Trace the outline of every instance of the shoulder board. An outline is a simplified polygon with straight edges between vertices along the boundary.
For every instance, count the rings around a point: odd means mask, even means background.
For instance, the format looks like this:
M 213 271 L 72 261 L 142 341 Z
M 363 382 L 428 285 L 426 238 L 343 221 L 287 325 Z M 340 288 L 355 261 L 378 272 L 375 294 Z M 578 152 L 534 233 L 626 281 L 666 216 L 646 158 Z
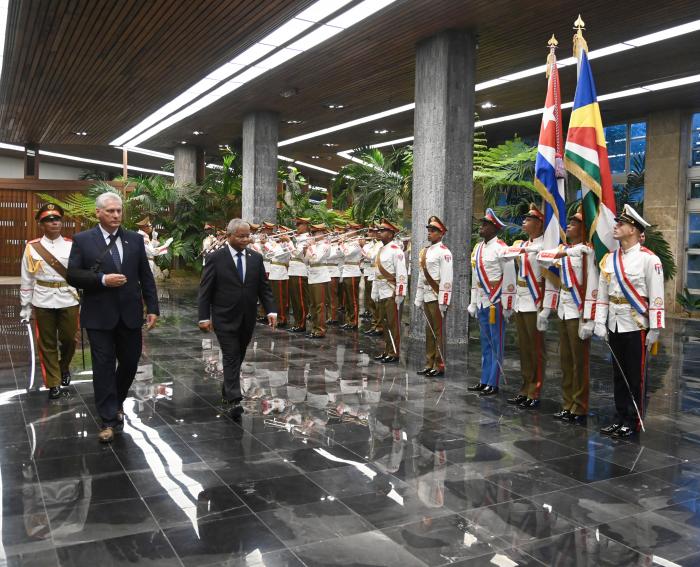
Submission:
M 501 246 L 507 246 L 507 244 L 502 240 L 501 239 L 497 239 L 497 243 Z
M 651 255 L 655 255 L 655 253 L 649 249 L 643 246 L 641 246 L 640 249 L 641 251 Z
M 395 249 L 399 249 L 399 247 L 395 244 L 391 244 L 391 248 Z
M 609 252 L 604 255 L 599 264 L 599 269 L 600 267 L 601 271 L 604 271 L 605 264 L 607 263 L 608 258 L 610 255 L 610 253 Z
M 447 246 L 441 243 L 440 246 L 441 249 L 446 250 L 448 249 Z
M 42 239 L 41 238 L 37 238 L 37 239 L 32 240 L 28 242 L 29 244 L 33 243 L 38 242 Z

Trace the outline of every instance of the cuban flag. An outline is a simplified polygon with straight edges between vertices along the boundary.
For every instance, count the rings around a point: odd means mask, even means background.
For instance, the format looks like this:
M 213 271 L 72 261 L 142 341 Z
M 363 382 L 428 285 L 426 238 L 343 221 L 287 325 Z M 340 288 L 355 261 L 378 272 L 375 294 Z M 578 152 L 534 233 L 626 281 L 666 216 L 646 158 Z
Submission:
M 534 186 L 544 201 L 544 249 L 550 249 L 555 248 L 566 239 L 565 170 L 563 160 L 564 147 L 562 125 L 560 86 L 556 58 L 552 49 L 547 63 L 549 78 L 546 99 L 543 112 L 535 166 Z M 550 268 L 550 273 L 558 276 L 558 270 Z

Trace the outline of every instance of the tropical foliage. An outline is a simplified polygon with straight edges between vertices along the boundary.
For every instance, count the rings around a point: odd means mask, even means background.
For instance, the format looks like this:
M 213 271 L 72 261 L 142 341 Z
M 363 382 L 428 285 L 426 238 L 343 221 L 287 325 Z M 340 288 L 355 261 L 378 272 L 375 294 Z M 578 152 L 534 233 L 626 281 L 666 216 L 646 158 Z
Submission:
M 300 217 L 310 218 L 312 223 L 318 224 L 323 223 L 329 226 L 333 226 L 345 224 L 351 219 L 351 212 L 328 209 L 325 203 L 312 203 L 305 179 L 296 168 L 290 167 L 279 171 L 278 178 L 283 181 L 285 188 L 284 194 L 279 197 L 278 201 L 277 222 L 288 227 L 293 227 L 295 218 Z

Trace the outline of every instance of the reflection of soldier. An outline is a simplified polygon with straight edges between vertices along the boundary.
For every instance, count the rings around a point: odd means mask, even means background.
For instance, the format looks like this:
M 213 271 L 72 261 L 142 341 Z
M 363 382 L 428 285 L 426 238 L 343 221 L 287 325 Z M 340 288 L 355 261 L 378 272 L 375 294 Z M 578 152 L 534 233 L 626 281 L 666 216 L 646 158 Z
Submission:
M 378 336 L 383 333 L 378 306 L 372 297 L 373 286 L 376 275 L 376 270 L 374 266 L 377 255 L 382 247 L 382 243 L 378 239 L 378 232 L 375 227 L 371 227 L 368 231 L 368 241 L 362 246 L 363 268 L 365 279 L 364 304 L 365 312 L 370 320 L 370 327 L 363 333 L 372 336 Z
M 73 242 L 61 236 L 63 210 L 56 205 L 46 204 L 38 210 L 35 217 L 43 233 L 41 238 L 28 242 L 21 263 L 20 301 L 22 306 L 20 319 L 30 321 L 34 309 L 35 328 L 44 383 L 49 389 L 49 399 L 58 399 L 62 394 L 61 385 L 68 386 L 71 379 L 70 364 L 76 349 L 79 304 L 77 291 L 66 282 L 68 260 Z
M 295 220 L 297 231 L 293 242 L 289 240 L 285 242 L 285 247 L 289 250 L 291 255 L 288 269 L 290 306 L 294 316 L 294 326 L 288 330 L 294 333 L 306 331 L 306 320 L 309 310 L 308 269 L 304 261 L 304 247 L 309 237 L 309 230 L 310 218 L 300 217 Z

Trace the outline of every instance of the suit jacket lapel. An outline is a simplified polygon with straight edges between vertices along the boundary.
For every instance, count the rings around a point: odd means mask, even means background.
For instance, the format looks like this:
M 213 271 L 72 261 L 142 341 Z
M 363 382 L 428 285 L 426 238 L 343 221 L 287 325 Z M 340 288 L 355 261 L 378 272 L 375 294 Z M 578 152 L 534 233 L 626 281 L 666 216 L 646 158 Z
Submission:
M 124 271 L 124 267 L 127 261 L 127 257 L 132 251 L 131 249 L 132 243 L 126 239 L 126 231 L 121 227 L 122 254 L 121 260 L 122 266 L 122 271 Z
M 229 270 L 233 272 L 233 277 L 240 285 L 244 284 L 241 281 L 236 264 L 236 260 L 229 247 L 225 246 L 227 253 L 227 258 L 224 264 L 229 267 Z

